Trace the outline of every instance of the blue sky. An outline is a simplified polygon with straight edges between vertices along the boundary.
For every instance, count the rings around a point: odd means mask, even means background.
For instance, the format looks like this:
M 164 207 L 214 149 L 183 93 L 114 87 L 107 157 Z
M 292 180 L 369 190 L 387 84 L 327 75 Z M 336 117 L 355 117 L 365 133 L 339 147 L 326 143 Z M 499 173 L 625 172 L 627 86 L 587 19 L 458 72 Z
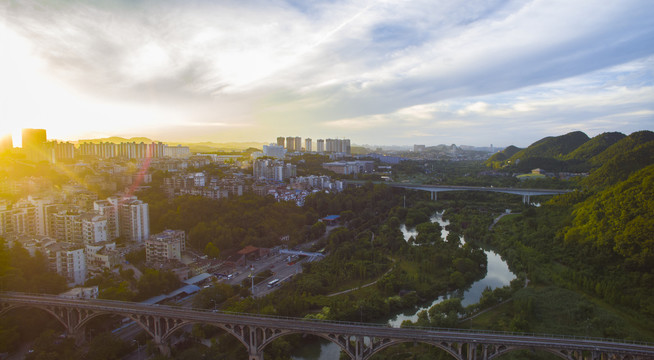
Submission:
M 318 138 L 345 137 L 358 144 L 448 144 L 525 146 L 545 136 L 580 130 L 591 136 L 608 131 L 654 130 L 654 6 L 648 1 L 625 0 L 619 1 L 474 1 L 201 1 L 164 0 L 126 1 L 43 1 L 23 0 L 0 3 L 0 43 L 6 55 L 0 59 L 0 132 L 18 133 L 21 127 L 46 127 L 50 138 L 71 139 L 107 136 L 146 136 L 167 141 L 273 141 L 277 135 Z

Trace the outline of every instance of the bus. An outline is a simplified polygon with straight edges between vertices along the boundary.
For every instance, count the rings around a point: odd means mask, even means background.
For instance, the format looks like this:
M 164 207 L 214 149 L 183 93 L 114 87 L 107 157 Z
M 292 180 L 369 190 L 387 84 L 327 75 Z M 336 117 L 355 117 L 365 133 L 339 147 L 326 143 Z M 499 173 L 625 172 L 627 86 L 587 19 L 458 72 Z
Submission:
M 267 283 L 268 288 L 271 288 L 278 285 L 280 280 L 279 279 L 275 279 Z

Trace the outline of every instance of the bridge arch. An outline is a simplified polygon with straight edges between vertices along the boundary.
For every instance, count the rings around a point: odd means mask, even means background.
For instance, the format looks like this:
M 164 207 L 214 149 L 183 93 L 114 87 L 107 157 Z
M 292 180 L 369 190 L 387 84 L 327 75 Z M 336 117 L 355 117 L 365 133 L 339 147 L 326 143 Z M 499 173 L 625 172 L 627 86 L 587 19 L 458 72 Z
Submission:
M 573 360 L 575 359 L 572 355 L 568 353 L 568 350 L 558 350 L 547 348 L 540 348 L 520 346 L 499 346 L 496 352 L 488 356 L 488 360 L 492 360 L 510 352 L 522 350 L 539 350 L 544 351 L 559 357 L 563 359 L 569 360 Z
M 175 332 L 179 330 L 183 327 L 189 325 L 201 324 L 213 326 L 219 328 L 223 330 L 227 333 L 234 337 L 238 340 L 245 346 L 247 351 L 249 345 L 242 336 L 238 333 L 238 329 L 234 329 L 234 326 L 228 324 L 218 323 L 207 321 L 183 320 L 176 324 L 167 331 L 161 336 L 161 340 L 164 341 L 168 340 Z M 138 321 L 136 322 L 143 327 L 147 329 L 145 330 L 149 332 L 149 331 L 145 325 Z M 242 326 L 243 328 L 247 328 L 247 326 Z M 153 337 L 155 335 L 151 334 Z
M 4 315 L 13 310 L 21 308 L 36 308 L 44 311 L 53 316 L 64 328 L 68 332 L 72 333 L 72 329 L 69 329 L 69 325 L 68 325 L 63 317 L 58 314 L 52 309 L 47 306 L 41 306 L 34 304 L 14 304 L 2 307 L 2 310 L 0 310 L 0 316 Z
M 451 346 L 454 343 L 440 342 L 420 341 L 420 340 L 415 341 L 406 339 L 394 339 L 387 342 L 382 343 L 381 345 L 372 349 L 372 351 L 365 357 L 369 358 L 387 348 L 396 345 L 403 343 L 421 343 L 434 346 L 446 352 L 451 355 L 458 360 L 464 360 L 463 356 L 459 353 L 460 352 Z M 463 344 L 457 344 L 462 348 Z
M 349 337 L 345 337 L 339 340 L 339 336 L 334 334 L 327 334 L 319 332 L 314 332 L 282 330 L 267 338 L 258 346 L 258 350 L 261 352 L 273 341 L 280 338 L 288 335 L 299 334 L 306 334 L 316 336 L 322 338 L 335 344 L 341 348 L 341 350 L 345 352 L 351 357 L 354 355 L 351 352 L 347 347 L 346 341 L 350 341 Z

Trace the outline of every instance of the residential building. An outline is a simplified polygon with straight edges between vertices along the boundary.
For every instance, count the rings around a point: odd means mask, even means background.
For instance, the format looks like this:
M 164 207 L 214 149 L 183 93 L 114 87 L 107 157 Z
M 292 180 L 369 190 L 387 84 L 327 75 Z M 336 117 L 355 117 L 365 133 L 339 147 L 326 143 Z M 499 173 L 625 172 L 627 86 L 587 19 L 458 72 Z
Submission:
M 312 139 L 310 138 L 306 138 L 305 141 L 305 151 L 308 152 L 312 152 Z
M 149 217 L 148 204 L 147 204 L 133 196 L 121 199 L 118 207 L 119 213 L 120 233 L 127 241 L 142 242 L 149 237 Z
M 263 155 L 266 156 L 275 158 L 280 159 L 284 159 L 284 158 L 286 154 L 286 149 L 283 148 L 283 146 L 275 145 L 276 144 L 271 144 L 269 145 L 264 145 L 263 148 Z
M 63 243 L 52 243 L 44 248 L 44 250 L 49 262 L 50 269 L 65 277 L 70 282 L 76 285 L 81 285 L 86 281 L 87 271 L 85 252 L 83 246 Z
M 302 149 L 302 141 L 301 137 L 295 137 L 294 140 L 294 145 L 295 151 L 300 152 Z
M 191 156 L 190 148 L 187 146 L 178 145 L 176 146 L 165 146 L 164 149 L 164 156 L 165 156 L 173 158 L 187 158 Z
M 104 216 L 107 221 L 107 240 L 112 240 L 120 236 L 120 231 L 118 210 L 119 198 L 115 197 L 110 197 L 106 200 L 100 200 L 94 201 L 93 206 L 94 210 L 99 214 Z
M 46 151 L 46 147 L 47 137 L 45 129 L 22 129 L 22 146 L 23 152 L 26 156 L 27 160 L 35 162 L 46 160 L 49 160 L 50 156 L 49 157 Z
M 170 260 L 176 260 L 181 261 L 183 252 L 185 251 L 185 233 L 181 230 L 166 230 L 162 232 L 151 236 L 146 241 L 146 262 L 151 263 L 164 262 Z
M 277 137 L 277 145 L 283 147 L 284 147 L 285 143 L 285 138 L 283 137 Z
M 286 140 L 286 148 L 288 152 L 292 152 L 297 150 L 295 147 L 295 138 L 293 137 L 287 137 Z

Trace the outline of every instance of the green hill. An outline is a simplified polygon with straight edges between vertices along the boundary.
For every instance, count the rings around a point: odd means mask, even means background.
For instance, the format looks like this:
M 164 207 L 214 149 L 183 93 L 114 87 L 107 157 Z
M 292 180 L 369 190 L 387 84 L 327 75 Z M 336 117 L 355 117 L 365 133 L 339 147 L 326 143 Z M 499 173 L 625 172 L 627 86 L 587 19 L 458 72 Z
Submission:
M 521 149 L 515 146 L 511 145 L 499 152 L 494 153 L 486 162 L 488 164 L 495 161 L 504 161 L 508 159 L 515 154 L 521 150 Z
M 634 266 L 639 266 L 647 271 L 651 271 L 654 264 L 654 210 L 654 163 L 636 171 L 623 181 L 618 182 L 593 196 L 577 206 L 574 215 L 574 220 L 571 227 L 566 230 L 565 237 L 566 241 L 571 241 L 592 244 L 595 248 L 616 254 L 629 262 Z M 641 146 L 641 151 L 652 151 L 654 147 L 654 142 L 650 142 L 650 147 Z M 654 306 L 650 306 L 653 313 Z M 654 295 L 651 291 L 650 298 Z M 654 304 L 653 300 L 648 304 Z
M 509 158 L 509 161 L 514 164 L 519 161 L 524 161 L 530 158 L 548 158 L 563 159 L 564 156 L 572 152 L 590 139 L 585 133 L 578 131 L 555 137 L 546 137 L 532 144 L 528 147 L 518 152 Z
M 599 168 L 590 173 L 588 177 L 584 179 L 583 184 L 591 188 L 609 186 L 625 180 L 633 173 L 647 166 L 654 164 L 654 139 L 631 150 L 624 152 L 618 154 L 604 162 Z
M 635 132 L 615 143 L 599 154 L 589 159 L 590 163 L 595 166 L 600 166 L 618 155 L 623 154 L 641 145 L 654 140 L 654 132 L 645 130 L 643 131 Z
M 586 161 L 599 154 L 615 143 L 616 143 L 627 136 L 619 132 L 608 132 L 597 135 L 577 148 L 573 151 L 567 154 L 564 158 L 566 160 L 573 160 Z

